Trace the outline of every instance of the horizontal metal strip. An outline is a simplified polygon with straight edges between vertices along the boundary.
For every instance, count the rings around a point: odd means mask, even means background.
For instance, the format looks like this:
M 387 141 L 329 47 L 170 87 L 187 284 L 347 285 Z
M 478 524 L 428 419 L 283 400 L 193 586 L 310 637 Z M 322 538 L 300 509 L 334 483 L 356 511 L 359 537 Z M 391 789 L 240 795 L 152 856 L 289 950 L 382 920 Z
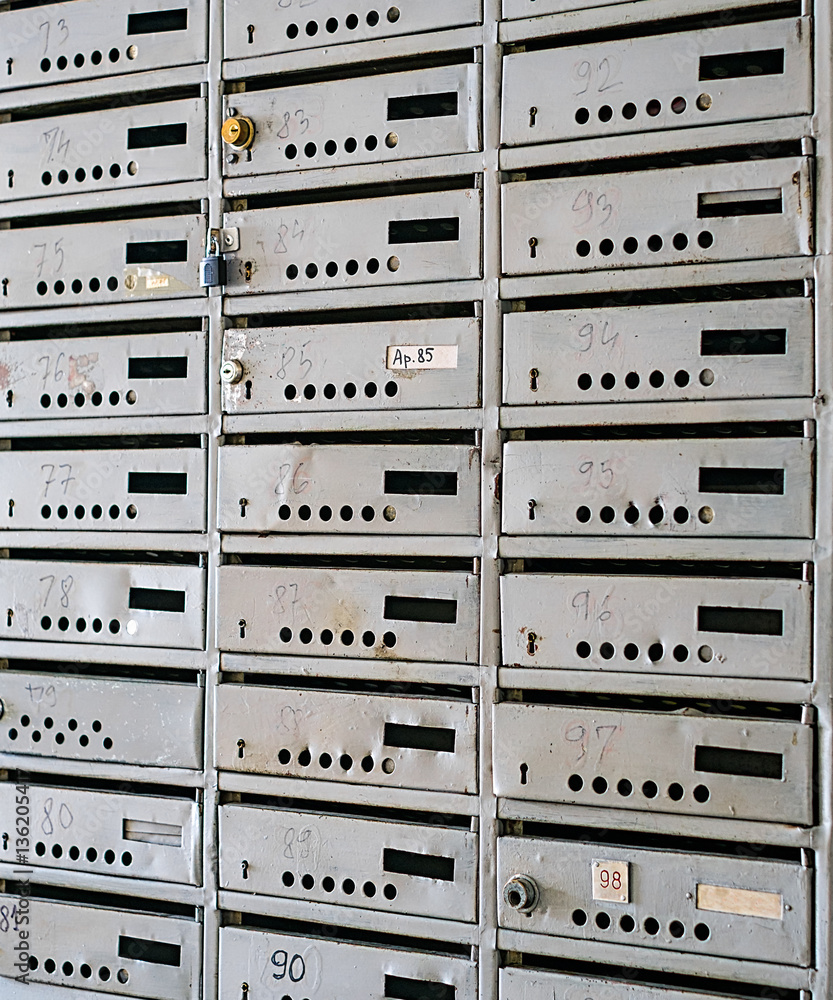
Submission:
M 204 553 L 208 550 L 209 543 L 208 536 L 203 533 L 174 533 L 169 536 L 165 533 L 111 532 L 50 531 L 34 530 L 23 533 L 12 531 L 0 531 L 0 547 L 9 548 L 23 547 L 48 550 L 99 549 L 111 551 L 128 550 L 150 550 Z
M 388 536 L 273 535 L 266 537 L 225 534 L 222 538 L 222 552 L 227 553 L 241 553 L 285 555 L 290 554 L 330 555 L 334 556 L 358 554 L 398 556 L 477 557 L 484 551 L 481 538 L 437 536 L 404 536 L 399 538 Z
M 335 658 L 329 659 L 310 657 L 288 657 L 261 655 L 221 654 L 220 670 L 230 672 L 296 675 L 300 677 L 325 677 L 362 680 L 371 678 L 375 681 L 395 683 L 424 683 L 458 685 L 475 687 L 479 685 L 480 672 L 478 668 L 452 664 L 425 663 L 414 661 L 376 661 L 372 667 L 362 661 Z
M 19 219 L 52 215 L 59 216 L 68 212 L 98 211 L 129 206 L 180 204 L 184 202 L 196 202 L 208 197 L 207 181 L 202 180 L 143 187 L 128 188 L 97 192 L 85 192 L 74 195 L 54 196 L 0 204 L 0 217 Z M 72 222 L 71 215 L 67 221 Z
M 811 541 L 784 539 L 747 540 L 727 538 L 715 539 L 637 539 L 590 537 L 579 538 L 541 536 L 528 538 L 502 536 L 499 545 L 500 555 L 504 558 L 624 558 L 659 559 L 668 558 L 692 560 L 739 560 L 804 562 L 813 559 L 816 552 L 816 544 Z

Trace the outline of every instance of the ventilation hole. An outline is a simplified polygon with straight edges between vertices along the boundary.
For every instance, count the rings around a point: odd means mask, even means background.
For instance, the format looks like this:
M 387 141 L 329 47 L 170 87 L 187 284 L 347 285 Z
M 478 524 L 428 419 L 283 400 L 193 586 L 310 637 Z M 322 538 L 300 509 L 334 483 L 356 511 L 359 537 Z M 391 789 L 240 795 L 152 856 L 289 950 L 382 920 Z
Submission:
M 599 911 L 595 917 L 595 922 L 598 927 L 603 930 L 608 929 L 611 924 L 611 918 L 605 911 Z
M 349 14 L 345 20 L 345 25 L 348 29 L 353 30 L 358 27 L 359 19 L 355 14 Z
M 577 243 L 576 248 L 576 253 L 581 257 L 586 257 L 590 254 L 591 250 L 591 246 L 589 242 L 585 240 L 582 240 Z
M 698 512 L 698 517 L 701 522 L 705 524 L 711 523 L 714 519 L 714 510 L 709 506 L 703 506 Z
M 65 286 L 64 282 L 59 280 L 54 283 L 53 289 L 57 295 L 63 294 L 65 290 Z
M 654 643 L 649 646 L 648 651 L 649 659 L 653 662 L 658 662 L 664 656 L 664 646 L 660 643 Z
M 616 384 L 616 377 L 611 373 L 604 373 L 599 381 L 605 390 L 612 390 Z
M 658 787 L 655 782 L 649 780 L 643 783 L 642 788 L 642 792 L 643 796 L 649 799 L 652 799 L 656 797 L 658 793 Z
M 348 895 L 352 895 L 355 891 L 355 884 L 352 879 L 345 879 L 342 884 L 342 891 Z
M 290 264 L 286 269 L 286 276 L 288 280 L 294 280 L 298 277 L 299 271 L 298 267 L 294 264 Z
M 109 866 L 115 862 L 115 854 L 112 850 L 108 849 L 103 856 L 105 861 Z
M 283 885 L 287 887 L 292 887 L 295 882 L 295 877 L 293 873 L 288 871 L 284 871 L 281 876 Z
M 348 505 L 343 505 L 339 512 L 341 520 L 347 522 L 351 521 L 354 515 L 353 509 Z
M 63 733 L 59 732 L 55 734 L 55 741 L 58 745 L 62 745 L 65 741 L 65 737 Z
M 602 776 L 597 776 L 592 783 L 592 789 L 597 794 L 604 794 L 608 789 L 608 782 Z
M 577 909 L 572 912 L 571 917 L 573 923 L 577 926 L 584 926 L 587 922 L 587 915 L 585 911 L 581 909 Z
M 100 280 L 96 277 L 94 277 L 89 280 L 89 288 L 91 292 L 95 293 L 99 291 L 101 286 Z
M 63 975 L 68 977 L 73 975 L 74 971 L 74 965 L 68 961 L 63 963 L 62 968 Z
M 318 273 L 318 268 L 315 263 L 311 263 L 306 266 L 305 272 L 306 276 L 311 279 L 317 277 Z
M 306 399 L 311 400 L 315 398 L 316 394 L 316 390 L 315 386 L 309 384 L 305 386 L 303 394 Z
M 698 243 L 701 248 L 707 249 L 713 245 L 714 239 L 712 233 L 708 231 L 703 231 L 698 236 Z
M 668 788 L 668 796 L 674 801 L 680 801 L 684 796 L 684 788 L 678 783 L 672 783 Z
M 311 752 L 307 749 L 303 749 L 298 755 L 298 764 L 303 767 L 308 767 L 311 763 Z
M 375 516 L 375 509 L 370 506 L 364 506 L 362 510 L 361 514 L 364 521 L 369 522 L 373 520 Z
M 328 156 L 332 156 L 336 154 L 337 150 L 337 143 L 333 140 L 327 140 L 324 146 L 324 151 Z
M 296 398 L 297 394 L 297 389 L 294 385 L 290 384 L 285 387 L 284 391 L 284 395 L 287 400 L 292 400 Z
M 69 628 L 69 619 L 65 617 L 61 617 L 58 621 L 58 628 L 62 631 L 66 632 Z
M 75 173 L 75 178 L 77 182 L 82 183 L 86 178 L 86 171 L 82 168 L 78 168 Z
M 68 729 L 71 731 L 77 730 L 78 726 L 78 722 L 74 719 L 70 719 L 67 724 Z
M 39 857 L 43 857 L 46 852 L 46 845 L 42 842 L 38 842 L 35 846 L 35 852 Z
M 591 375 L 587 373 L 583 373 L 578 376 L 577 382 L 578 388 L 583 391 L 589 390 L 592 386 L 593 381 Z
M 331 278 L 335 277 L 338 273 L 339 268 L 337 262 L 331 261 L 326 264 L 325 271 L 326 275 Z
M 105 982 L 109 980 L 111 974 L 109 967 L 101 967 L 98 971 L 98 975 L 101 980 Z
M 335 882 L 331 877 L 327 876 L 322 879 L 321 884 L 321 888 L 326 892 L 332 892 L 335 888 Z
M 47 294 L 48 290 L 48 286 L 46 282 L 41 281 L 37 284 L 36 289 L 38 294 L 42 296 Z
M 312 516 L 312 512 L 311 508 L 307 505 L 303 505 L 298 509 L 298 514 L 299 518 L 303 521 L 309 521 Z
M 632 794 L 633 788 L 632 783 L 627 779 L 621 779 L 617 784 L 617 790 L 618 794 L 624 797 L 628 797 Z
M 368 260 L 366 267 L 367 271 L 371 274 L 375 274 L 379 271 L 380 267 L 380 263 L 377 258 L 372 258 Z
M 284 748 L 279 751 L 278 755 L 278 759 L 281 765 L 285 766 L 289 764 L 292 756 L 290 750 Z
M 321 633 L 320 639 L 322 644 L 326 646 L 331 645 L 334 640 L 334 635 L 332 631 L 328 629 L 324 629 Z
M 112 276 L 107 279 L 107 288 L 111 291 L 115 292 L 119 288 L 119 283 L 117 277 Z
M 96 520 L 100 519 L 103 515 L 103 510 L 101 506 L 96 504 L 91 509 L 91 516 Z
M 129 977 L 129 972 L 125 969 L 120 969 L 117 973 L 117 980 L 122 984 L 127 984 Z
M 611 120 L 613 116 L 613 110 L 610 106 L 604 105 L 599 108 L 597 115 L 600 121 L 605 122 L 605 123 Z
M 290 519 L 292 513 L 291 509 L 288 505 L 284 504 L 280 506 L 278 511 L 278 515 L 281 520 L 286 521 Z
M 389 883 L 384 886 L 383 893 L 386 899 L 390 900 L 394 900 L 397 895 L 397 891 L 396 887 L 392 884 Z
M 304 150 L 305 156 L 308 158 L 314 158 L 317 154 L 317 147 L 315 143 L 310 142 L 305 145 Z
M 331 755 L 325 752 L 320 755 L 318 763 L 321 768 L 325 769 L 329 769 L 332 765 L 332 759 Z
M 715 376 L 713 371 L 709 369 L 705 369 L 700 372 L 699 379 L 700 383 L 705 386 L 709 386 L 713 384 L 715 380 Z
M 362 770 L 367 773 L 370 773 L 373 769 L 374 765 L 374 761 L 371 755 L 367 755 L 362 759 L 361 764 Z
M 120 623 L 118 620 L 114 619 L 109 622 L 109 631 L 113 634 L 118 634 L 120 630 Z
M 395 633 L 389 631 L 384 633 L 383 638 L 383 644 L 388 648 L 392 648 L 396 645 L 397 637 Z
M 603 239 L 599 245 L 599 249 L 603 256 L 607 256 L 612 255 L 614 248 L 614 244 L 612 240 L 608 239 Z
M 661 111 L 661 102 L 656 99 L 651 99 L 646 106 L 646 111 L 649 116 L 654 117 L 658 116 Z
M 294 144 L 290 143 L 285 148 L 285 157 L 290 160 L 294 160 L 296 157 L 298 152 L 297 148 Z
M 79 744 L 83 747 L 88 746 L 89 742 L 89 738 L 86 734 L 82 734 L 79 738 Z
M 622 115 L 626 120 L 631 120 L 637 115 L 637 108 L 635 104 L 631 102 L 627 102 L 622 109 Z
M 674 509 L 673 516 L 675 522 L 679 524 L 686 524 L 690 517 L 690 513 L 686 507 L 679 506 Z
M 366 17 L 367 24 L 372 27 L 376 26 L 379 22 L 379 14 L 375 11 L 370 11 Z
M 86 630 L 87 624 L 85 619 L 79 618 L 81 619 L 77 619 L 75 626 L 77 632 L 82 633 Z
M 686 100 L 683 97 L 679 96 L 673 99 L 670 106 L 673 113 L 680 115 L 686 110 L 687 104 Z
M 344 630 L 341 634 L 340 638 L 343 645 L 350 646 L 354 643 L 355 639 L 354 633 L 350 630 Z
M 615 518 L 615 510 L 610 506 L 605 506 L 599 511 L 599 516 L 603 523 L 609 524 L 613 522 Z
M 376 384 L 372 382 L 365 384 L 364 393 L 366 397 L 370 398 L 374 398 L 378 392 L 378 388 Z
M 109 737 L 105 737 L 102 742 L 104 749 L 108 750 L 112 749 L 113 745 L 113 740 Z
M 377 148 L 378 144 L 378 138 L 374 135 L 368 135 L 365 140 L 365 148 L 369 151 L 373 151 Z
M 115 179 L 119 177 L 121 173 L 121 168 L 119 164 L 114 163 L 110 166 L 109 170 L 110 176 Z
M 689 241 L 687 236 L 681 232 L 674 235 L 672 240 L 672 244 L 675 249 L 681 251 L 687 248 Z
M 280 630 L 279 635 L 280 639 L 283 643 L 287 643 L 291 642 L 293 635 L 292 631 L 289 627 L 285 627 Z
M 60 170 L 57 176 L 59 183 L 64 184 L 68 183 L 69 175 L 66 170 Z
M 95 165 L 92 169 L 91 173 L 95 180 L 100 180 L 103 175 L 103 168 L 99 165 Z
M 589 507 L 585 506 L 580 506 L 576 512 L 576 519 L 582 523 L 586 523 L 590 521 L 592 515 Z
M 40 67 L 42 72 L 48 72 L 51 68 L 51 61 L 45 58 L 41 60 Z
M 92 863 L 96 861 L 98 856 L 97 850 L 91 847 L 87 849 L 85 856 L 88 862 Z
M 681 644 L 674 646 L 673 655 L 675 660 L 679 662 L 685 662 L 689 656 L 689 650 L 687 646 Z
M 343 393 L 346 398 L 352 399 L 356 396 L 357 392 L 357 386 L 353 383 L 347 383 L 344 388 Z
M 652 252 L 658 252 L 662 249 L 663 245 L 662 237 L 657 234 L 653 234 L 648 238 L 647 243 L 648 249 Z
M 631 504 L 626 509 L 624 513 L 624 518 L 627 523 L 634 524 L 638 522 L 640 515 L 640 511 L 635 505 Z
M 612 659 L 615 654 L 615 648 L 610 642 L 603 642 L 599 650 L 601 657 L 608 660 Z
M 585 659 L 591 655 L 592 650 L 590 644 L 585 641 L 580 641 L 576 647 L 576 653 L 580 658 Z
M 311 630 L 307 628 L 305 628 L 300 631 L 298 637 L 301 643 L 305 645 L 309 645 L 313 640 L 313 634 Z
M 706 803 L 710 797 L 710 791 L 707 786 L 701 784 L 695 787 L 692 793 L 695 800 L 699 803 Z
M 332 519 L 333 513 L 330 507 L 325 505 L 320 508 L 319 513 L 319 518 L 323 521 L 328 522 Z
M 629 236 L 622 242 L 623 250 L 628 254 L 634 254 L 637 250 L 639 245 L 638 241 L 635 237 Z
M 294 39 L 299 35 L 299 29 L 297 25 L 292 23 L 287 26 L 286 31 L 287 38 Z
M 315 36 L 318 32 L 318 26 L 317 22 L 311 20 L 307 24 L 305 29 L 306 33 L 309 37 Z
M 51 395 L 45 394 L 40 397 L 40 405 L 44 408 L 48 408 L 51 404 Z
M 623 651 L 625 658 L 631 661 L 636 660 L 639 655 L 639 647 L 633 643 L 627 643 L 625 646 Z
M 355 259 L 351 259 L 346 262 L 345 269 L 350 276 L 353 276 L 357 274 L 359 269 L 359 263 Z
M 90 966 L 85 963 L 79 967 L 79 971 L 82 977 L 86 979 L 91 978 L 92 974 L 92 970 Z
M 301 883 L 304 889 L 308 890 L 308 891 L 313 889 L 315 884 L 315 880 L 313 876 L 309 874 L 305 874 L 301 879 Z
M 71 846 L 68 852 L 68 854 L 71 860 L 76 861 L 80 858 L 80 851 L 77 846 Z
M 10 739 L 15 740 L 18 738 L 19 734 L 15 728 L 11 728 L 8 734 Z
M 649 377 L 649 384 L 654 388 L 660 388 L 664 385 L 665 377 L 661 371 L 655 369 Z
M 710 935 L 710 927 L 704 923 L 697 923 L 694 928 L 694 933 L 696 938 L 701 941 L 705 941 L 709 939 Z
M 377 890 L 376 885 L 372 882 L 368 881 L 363 884 L 362 889 L 363 894 L 368 898 L 373 898 L 376 894 Z
M 657 920 L 652 917 L 647 917 L 643 923 L 643 928 L 648 935 L 655 936 L 659 933 L 660 926 Z
M 330 400 L 334 398 L 337 392 L 336 387 L 332 384 L 326 384 L 323 390 L 323 394 L 326 399 Z
M 580 775 L 574 774 L 568 778 L 567 785 L 570 790 L 576 793 L 581 791 L 584 785 L 584 781 Z
M 53 179 L 51 173 L 47 171 L 42 174 L 41 181 L 43 185 L 47 186 L 51 184 Z
M 656 504 L 649 510 L 649 519 L 652 524 L 657 525 L 661 523 L 664 517 L 665 512 L 661 505 Z
M 585 124 L 589 121 L 590 115 L 590 111 L 586 108 L 583 107 L 578 109 L 575 113 L 575 119 L 577 123 L 581 125 Z

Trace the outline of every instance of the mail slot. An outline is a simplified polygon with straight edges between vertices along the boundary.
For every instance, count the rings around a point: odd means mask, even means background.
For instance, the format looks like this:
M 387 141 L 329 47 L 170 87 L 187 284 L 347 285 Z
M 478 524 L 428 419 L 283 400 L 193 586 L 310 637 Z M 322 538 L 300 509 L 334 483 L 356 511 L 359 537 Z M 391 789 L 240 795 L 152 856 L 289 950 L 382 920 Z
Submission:
M 12 669 L 0 671 L 0 752 L 62 759 L 115 762 L 153 767 L 178 767 L 196 769 L 202 766 L 203 701 L 201 688 L 196 685 L 158 681 L 100 678 L 68 673 L 28 673 Z
M 481 195 L 475 188 L 337 202 L 322 202 L 224 215 L 226 228 L 239 229 L 240 249 L 228 255 L 227 293 L 275 292 L 459 280 L 481 277 Z
M 812 875 L 799 861 L 773 860 L 760 856 L 764 851 L 724 855 L 720 853 L 694 853 L 682 850 L 616 846 L 615 836 L 600 844 L 529 837 L 505 837 L 498 841 L 499 925 L 512 930 L 597 942 L 607 950 L 612 944 L 620 945 L 624 956 L 633 946 L 665 950 L 664 967 L 673 971 L 673 952 L 806 967 L 811 961 Z M 516 878 L 521 873 L 534 881 L 538 897 L 531 910 L 519 911 Z
M 218 645 L 230 652 L 256 652 L 379 659 L 409 659 L 439 662 L 475 663 L 478 659 L 479 582 L 476 576 L 457 571 L 423 571 L 224 565 L 219 574 Z
M 479 533 L 479 449 L 465 445 L 286 445 L 229 446 L 220 450 L 220 501 L 219 524 L 222 531 L 247 532 L 259 531 L 370 534 L 438 534 L 473 535 Z
M 8 846 L 0 850 L 0 860 L 13 865 L 16 860 L 14 821 L 16 804 L 25 803 L 34 817 L 29 857 L 29 863 L 35 867 L 197 885 L 199 875 L 200 811 L 195 801 L 182 798 L 129 795 L 72 788 L 5 782 L 0 785 L 0 823 L 10 835 L 0 841 Z
M 813 303 L 806 298 L 769 298 L 757 300 L 670 305 L 648 305 L 507 313 L 504 317 L 504 402 L 509 405 L 797 397 L 811 397 L 814 390 Z
M 249 893 L 470 922 L 476 919 L 477 836 L 466 829 L 409 822 L 392 822 L 316 812 L 296 812 L 265 806 L 227 804 L 220 807 L 220 888 Z
M 302 413 L 306 412 L 474 407 L 479 406 L 480 335 L 479 322 L 472 318 L 441 318 L 421 320 L 405 319 L 387 322 L 314 324 L 310 326 L 227 329 L 224 335 L 223 410 L 231 414 L 267 412 Z
M 684 440 L 588 440 L 508 442 L 505 448 L 504 477 L 504 529 L 508 534 L 661 535 L 769 537 L 813 537 L 813 440 L 774 437 Z
M 813 253 L 812 198 L 812 159 L 795 156 L 601 174 L 594 174 L 592 163 L 586 175 L 508 183 L 503 190 L 503 270 L 508 275 L 538 274 L 596 269 L 798 256 Z
M 555 48 L 509 55 L 505 58 L 502 115 L 502 141 L 509 146 L 636 132 L 808 114 L 812 112 L 812 37 L 809 17 L 751 23 Z
M 5 492 L 0 503 L 0 525 L 7 529 L 44 529 L 166 531 L 191 532 L 205 530 L 206 466 L 205 452 L 197 448 L 98 450 L 79 451 L 71 448 L 60 451 L 0 451 L 0 478 Z
M 204 639 L 205 578 L 203 569 L 195 566 L 0 559 L 0 638 L 150 647 L 201 649 Z
M 482 15 L 482 0 L 455 0 L 454 5 L 438 0 L 399 0 L 395 6 L 381 5 L 368 0 L 355 3 L 347 10 L 341 0 L 317 0 L 313 9 L 304 10 L 298 4 L 278 7 L 266 0 L 231 0 L 225 7 L 225 54 L 227 59 L 249 59 L 260 55 L 428 32 L 479 23 Z
M 253 122 L 254 136 L 248 149 L 237 152 L 233 144 L 227 145 L 225 176 L 233 178 L 258 174 L 361 163 L 376 163 L 477 151 L 480 147 L 480 66 L 468 64 L 312 84 L 305 86 L 227 96 L 226 115 L 243 116 Z
M 619 671 L 632 673 L 761 678 L 809 681 L 812 677 L 812 584 L 783 567 L 772 565 L 760 575 L 746 576 L 752 567 L 741 565 L 695 568 L 692 575 L 661 575 L 664 569 L 680 570 L 675 564 L 631 565 L 631 572 L 601 563 L 592 572 L 507 574 L 502 580 L 503 655 L 505 664 L 574 670 Z
M 251 686 L 227 683 L 219 686 L 216 730 L 217 766 L 225 770 L 395 787 L 473 793 L 477 788 L 477 711 L 470 702 L 418 696 L 389 696 L 281 687 Z
M 89 337 L 74 339 L 14 340 L 0 343 L 0 421 L 59 417 L 62 421 L 77 417 L 118 416 L 121 421 L 136 416 L 188 414 L 204 413 L 206 404 L 205 333 L 184 333 Z
M 204 99 L 190 99 L 72 114 L 26 119 L 20 112 L 12 122 L 0 125 L 0 181 L 3 200 L 10 201 L 54 195 L 75 195 L 85 192 L 203 179 L 206 172 L 206 108 Z M 80 0 L 89 5 L 93 0 Z
M 70 4 L 58 3 L 5 11 L 3 17 L 3 32 L 0 41 L 0 90 L 55 84 L 202 63 L 207 57 L 206 0 L 177 0 L 176 4 L 163 0 L 78 0 Z
M 672 705 L 657 701 L 654 711 L 640 711 L 626 706 L 618 710 L 589 705 L 566 707 L 549 704 L 504 702 L 495 707 L 495 791 L 502 796 L 604 807 L 808 825 L 813 823 L 813 727 L 796 721 L 712 714 L 698 702 L 702 715 L 673 715 Z M 716 709 L 732 712 L 721 704 Z
M 84 224 L 22 228 L 0 231 L 0 266 L 5 294 L 0 295 L 0 309 L 18 309 L 39 306 L 107 304 L 113 302 L 199 295 L 199 261 L 204 250 L 205 226 L 203 216 L 185 215 L 167 218 L 108 221 Z
M 28 943 L 29 969 L 26 975 L 29 983 L 141 998 L 153 997 L 159 1000 L 196 1000 L 200 994 L 202 926 L 192 918 L 162 915 L 139 911 L 152 908 L 144 901 L 137 901 L 137 909 L 131 909 L 58 902 L 33 896 L 28 898 Z M 0 976 L 12 980 L 21 973 L 16 964 L 20 953 L 9 947 L 0 954 Z M 0 902 L 11 913 L 21 905 L 21 896 L 2 895 Z

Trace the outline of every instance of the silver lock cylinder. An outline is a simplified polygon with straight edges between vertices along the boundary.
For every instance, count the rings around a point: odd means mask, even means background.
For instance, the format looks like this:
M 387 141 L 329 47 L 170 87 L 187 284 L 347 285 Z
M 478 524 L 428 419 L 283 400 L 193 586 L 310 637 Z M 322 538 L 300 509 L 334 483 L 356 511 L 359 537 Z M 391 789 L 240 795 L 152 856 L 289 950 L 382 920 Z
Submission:
M 511 908 L 523 913 L 531 913 L 536 907 L 539 901 L 540 895 L 537 884 L 529 875 L 514 875 L 503 887 L 503 901 Z
M 224 363 L 220 371 L 220 377 L 223 382 L 227 384 L 236 384 L 243 378 L 244 372 L 243 364 L 238 360 L 232 360 Z

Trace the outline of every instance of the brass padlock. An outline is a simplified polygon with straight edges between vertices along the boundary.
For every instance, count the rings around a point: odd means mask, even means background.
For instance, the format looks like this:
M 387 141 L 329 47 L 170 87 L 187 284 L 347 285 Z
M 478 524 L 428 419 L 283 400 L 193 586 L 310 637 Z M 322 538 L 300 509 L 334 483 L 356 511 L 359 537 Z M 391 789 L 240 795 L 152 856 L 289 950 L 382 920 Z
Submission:
M 238 149 L 248 149 L 253 143 L 255 136 L 255 125 L 250 118 L 243 116 L 235 116 L 227 119 L 223 124 L 221 133 L 224 142 Z

